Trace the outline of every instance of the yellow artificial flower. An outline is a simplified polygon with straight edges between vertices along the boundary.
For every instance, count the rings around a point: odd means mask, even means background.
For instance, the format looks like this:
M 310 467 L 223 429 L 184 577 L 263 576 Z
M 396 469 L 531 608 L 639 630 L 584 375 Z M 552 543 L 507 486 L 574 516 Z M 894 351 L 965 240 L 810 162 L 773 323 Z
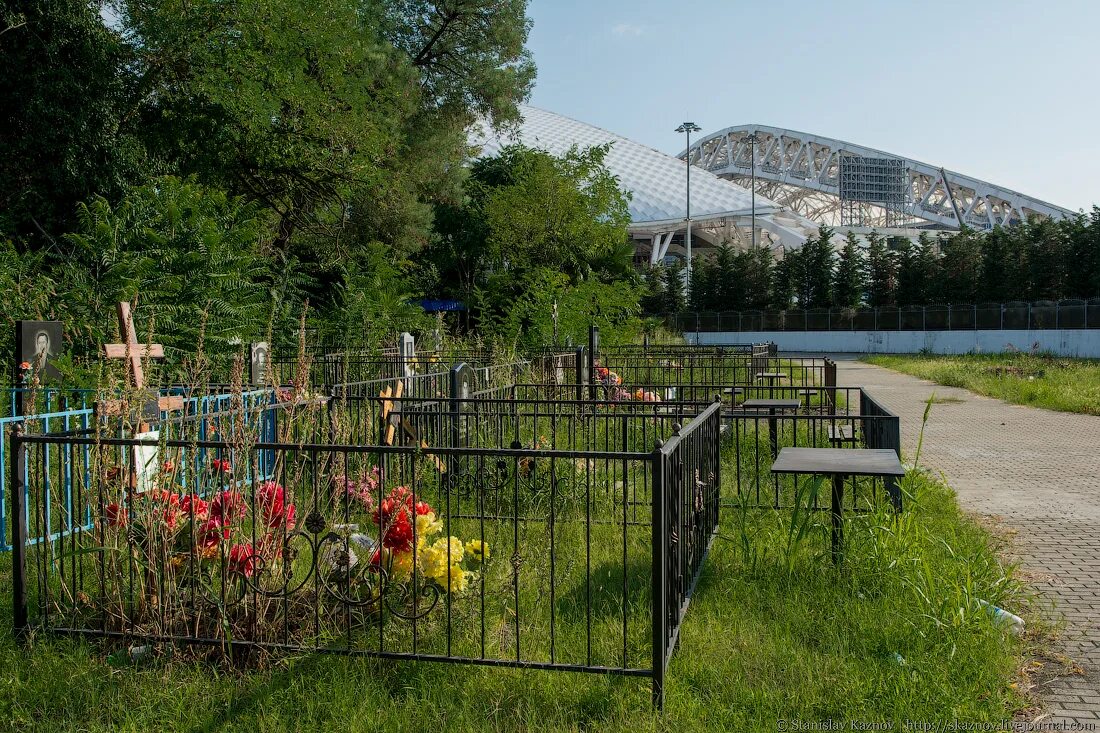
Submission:
M 404 580 L 410 576 L 413 568 L 413 553 L 411 552 L 395 552 L 391 553 L 390 564 L 390 569 L 391 577 L 398 580 Z
M 416 517 L 416 531 L 419 545 L 423 543 L 442 530 L 443 525 L 441 521 L 438 521 L 434 512 L 430 512 Z
M 436 545 L 427 546 L 418 552 L 418 560 L 420 568 L 424 575 L 430 578 L 435 578 L 446 574 L 447 563 L 446 552 L 445 548 L 441 548 Z
M 465 550 L 470 554 L 472 558 L 482 563 L 490 557 L 490 551 L 488 543 L 481 540 L 471 540 L 465 544 Z
M 467 574 L 458 564 L 450 566 L 450 586 L 449 591 L 452 593 L 461 593 L 466 589 L 468 580 Z

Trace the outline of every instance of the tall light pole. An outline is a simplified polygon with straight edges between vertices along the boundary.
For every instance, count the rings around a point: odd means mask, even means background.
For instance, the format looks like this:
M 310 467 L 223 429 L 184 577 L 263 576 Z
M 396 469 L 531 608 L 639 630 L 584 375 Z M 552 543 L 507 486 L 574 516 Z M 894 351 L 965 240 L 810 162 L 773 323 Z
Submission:
M 690 203 L 690 173 L 691 165 L 690 136 L 692 132 L 697 132 L 702 129 L 693 122 L 688 121 L 681 124 L 675 131 L 686 134 L 685 160 L 687 168 L 686 189 L 686 235 L 685 239 L 686 259 L 686 291 L 690 286 L 690 282 L 692 270 L 692 249 Z
M 752 249 L 756 249 L 757 239 L 755 220 L 755 145 L 758 140 L 754 131 L 744 139 L 750 143 L 750 160 L 751 182 L 751 239 Z

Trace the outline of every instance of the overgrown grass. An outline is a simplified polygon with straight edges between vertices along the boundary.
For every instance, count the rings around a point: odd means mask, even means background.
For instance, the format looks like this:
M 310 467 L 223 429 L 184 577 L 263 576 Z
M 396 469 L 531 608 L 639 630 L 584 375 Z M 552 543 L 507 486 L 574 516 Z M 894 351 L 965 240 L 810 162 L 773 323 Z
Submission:
M 245 671 L 181 650 L 141 667 L 115 669 L 106 660 L 113 647 L 96 642 L 38 636 L 25 645 L 13 643 L 8 625 L 0 637 L 0 719 L 12 730 L 330 730 L 383 731 L 466 730 L 631 731 L 776 730 L 776 719 L 1000 721 L 1024 702 L 1011 685 L 1026 643 L 997 629 L 978 604 L 979 598 L 1018 611 L 1025 600 L 1009 569 L 998 563 L 989 535 L 961 514 L 949 489 L 914 473 L 907 484 L 913 494 L 900 520 L 885 512 L 862 515 L 849 520 L 847 562 L 838 572 L 827 559 L 827 512 L 805 513 L 805 535 L 792 533 L 791 512 L 725 509 L 721 528 L 685 622 L 669 674 L 665 715 L 651 711 L 648 680 L 424 663 L 396 663 L 313 654 L 273 659 L 261 668 Z M 10 557 L 4 556 L 0 573 L 0 612 L 10 619 Z M 730 493 L 731 471 L 724 472 L 724 491 Z
M 865 357 L 867 362 L 899 371 L 949 386 L 965 388 L 981 394 L 1015 403 L 1068 412 L 1100 415 L 1100 359 L 1074 359 L 1021 353 L 1013 354 L 947 356 L 903 355 L 877 355 Z

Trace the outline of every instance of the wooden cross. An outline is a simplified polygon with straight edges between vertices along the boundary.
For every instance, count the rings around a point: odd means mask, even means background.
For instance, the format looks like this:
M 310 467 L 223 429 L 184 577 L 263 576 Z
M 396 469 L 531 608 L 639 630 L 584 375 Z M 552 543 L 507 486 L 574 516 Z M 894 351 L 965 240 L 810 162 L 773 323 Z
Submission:
M 145 386 L 142 359 L 164 359 L 164 350 L 161 344 L 142 344 L 138 340 L 129 302 L 120 302 L 117 307 L 120 326 L 120 333 L 126 343 L 104 345 L 105 356 L 110 359 L 126 359 L 135 389 L 142 390 Z M 160 411 L 175 411 L 182 410 L 184 406 L 183 396 L 160 397 L 157 401 L 157 406 Z M 123 408 L 123 400 L 109 400 L 97 404 L 97 411 L 103 415 L 112 415 L 121 413 Z M 141 422 L 137 432 L 147 432 L 149 428 L 148 424 Z
M 388 386 L 383 389 L 378 396 L 382 399 L 382 421 L 386 426 L 385 435 L 383 441 L 386 445 L 393 445 L 396 428 L 398 424 L 411 439 L 419 443 L 419 447 L 423 450 L 427 450 L 429 446 L 417 433 L 415 429 L 405 421 L 401 414 L 400 403 L 404 388 L 404 380 L 398 379 L 395 390 Z M 438 456 L 434 454 L 429 455 L 440 474 L 446 473 L 446 466 Z

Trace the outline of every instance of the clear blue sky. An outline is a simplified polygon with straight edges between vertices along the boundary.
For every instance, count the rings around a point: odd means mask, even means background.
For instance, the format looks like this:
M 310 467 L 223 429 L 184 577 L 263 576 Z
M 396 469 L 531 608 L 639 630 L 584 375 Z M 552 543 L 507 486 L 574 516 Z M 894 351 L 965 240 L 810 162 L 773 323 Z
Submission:
M 530 11 L 534 24 L 529 43 L 539 69 L 532 104 L 605 128 L 670 153 L 678 153 L 684 140 L 672 130 L 688 118 L 708 133 L 734 124 L 762 123 L 834 137 L 938 165 L 1074 209 L 1100 204 L 1100 0 L 1053 0 L 974 2 L 963 0 L 614 0 L 532 0 Z

